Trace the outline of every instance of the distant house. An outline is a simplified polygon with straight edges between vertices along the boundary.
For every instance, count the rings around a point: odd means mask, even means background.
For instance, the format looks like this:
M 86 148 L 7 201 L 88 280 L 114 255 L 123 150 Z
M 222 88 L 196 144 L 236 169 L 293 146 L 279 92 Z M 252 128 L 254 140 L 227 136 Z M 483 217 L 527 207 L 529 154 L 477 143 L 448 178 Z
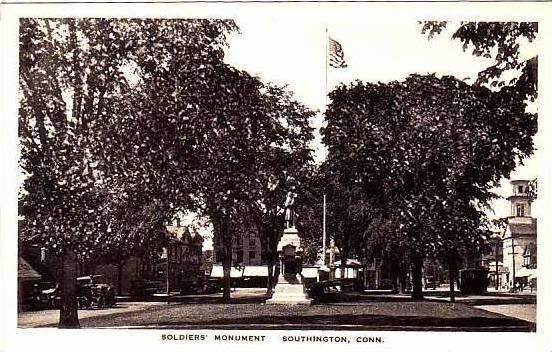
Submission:
M 211 273 L 213 265 L 213 250 L 208 249 L 203 251 L 203 255 L 201 267 L 201 271 L 205 274 L 208 275 Z
M 237 266 L 260 265 L 266 264 L 264 252 L 261 243 L 259 232 L 255 226 L 251 225 L 250 227 L 246 227 L 238 228 L 236 232 L 232 237 L 232 265 Z M 221 263 L 223 257 L 221 244 L 217 243 L 217 239 L 215 236 L 214 249 L 214 254 L 213 263 Z
M 31 293 L 34 284 L 42 279 L 42 275 L 37 272 L 26 260 L 21 257 L 18 257 L 18 295 L 18 305 L 21 306 L 25 297 L 26 297 Z
M 509 272 L 504 266 L 504 251 L 502 235 L 500 231 L 496 231 L 491 237 L 488 242 L 489 246 L 487 251 L 481 255 L 481 263 L 477 266 L 487 268 L 489 271 L 489 287 L 503 287 L 506 281 L 505 278 L 505 273 Z
M 203 239 L 201 235 L 185 226 L 181 226 L 179 220 L 177 223 L 167 226 L 167 230 L 170 235 L 170 240 L 168 248 L 164 248 L 163 253 L 156 266 L 156 279 L 166 282 L 167 278 L 167 262 L 169 269 L 169 286 L 171 290 L 181 290 L 198 283 L 203 277 L 202 267 L 203 251 L 202 253 Z
M 78 276 L 93 274 L 103 275 L 103 281 L 110 283 L 118 287 L 118 294 L 130 294 L 133 280 L 159 280 L 166 284 L 167 252 L 170 259 L 170 280 L 171 287 L 179 290 L 183 283 L 197 281 L 203 274 L 201 270 L 203 238 L 198 234 L 179 224 L 171 224 L 166 227 L 171 238 L 168 252 L 165 247 L 161 256 L 157 253 L 151 253 L 138 257 L 134 255 L 121 262 L 121 269 L 117 263 L 109 264 L 101 264 L 93 259 L 78 261 Z M 61 258 L 50 253 L 45 249 L 37 245 L 23 244 L 19 247 L 20 259 L 24 261 L 23 267 L 32 267 L 45 281 L 61 282 Z M 25 288 L 29 280 L 25 277 Z

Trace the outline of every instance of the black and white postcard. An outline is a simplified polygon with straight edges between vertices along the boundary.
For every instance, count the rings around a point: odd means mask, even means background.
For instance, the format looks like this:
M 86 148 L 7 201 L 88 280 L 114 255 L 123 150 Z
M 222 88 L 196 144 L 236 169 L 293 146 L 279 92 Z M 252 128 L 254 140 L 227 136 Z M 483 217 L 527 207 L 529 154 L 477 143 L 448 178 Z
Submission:
M 94 350 L 117 349 L 176 351 L 222 348 L 231 350 L 258 349 L 445 350 L 483 349 L 550 351 L 550 282 L 549 193 L 550 73 L 551 4 L 538 2 L 190 2 L 152 3 L 5 3 L 1 5 L 2 69 L 2 245 L 2 351 Z

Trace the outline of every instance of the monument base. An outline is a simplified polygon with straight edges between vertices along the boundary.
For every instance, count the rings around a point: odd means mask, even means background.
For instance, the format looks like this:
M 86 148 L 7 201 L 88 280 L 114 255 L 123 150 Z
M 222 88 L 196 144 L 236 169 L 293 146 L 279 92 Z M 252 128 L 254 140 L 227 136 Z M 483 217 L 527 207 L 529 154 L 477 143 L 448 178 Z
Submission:
M 269 305 L 311 305 L 312 299 L 308 298 L 304 290 L 304 286 L 300 275 L 284 275 L 280 274 L 278 278 L 278 282 L 275 288 L 272 298 L 267 300 L 265 303 Z

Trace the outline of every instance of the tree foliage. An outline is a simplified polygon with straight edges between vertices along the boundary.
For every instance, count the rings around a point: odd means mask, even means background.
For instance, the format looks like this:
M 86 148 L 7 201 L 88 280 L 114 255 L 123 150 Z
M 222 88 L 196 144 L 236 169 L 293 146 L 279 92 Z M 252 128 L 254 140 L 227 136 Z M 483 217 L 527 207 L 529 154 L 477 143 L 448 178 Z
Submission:
M 411 260 L 429 255 L 440 256 L 452 249 L 481 246 L 488 229 L 481 211 L 494 196 L 491 189 L 515 168 L 517 163 L 533 153 L 533 137 L 536 132 L 536 115 L 525 113 L 525 95 L 512 87 L 504 87 L 497 93 L 481 86 L 470 86 L 452 77 L 443 77 L 412 75 L 402 82 L 379 83 L 375 84 L 358 82 L 337 88 L 329 95 L 332 100 L 326 114 L 328 125 L 323 132 L 324 143 L 328 146 L 330 167 L 339 171 L 358 184 L 364 199 L 370 199 L 372 206 L 381 211 L 370 211 L 368 216 L 379 213 L 378 227 L 387 223 L 395 224 L 385 232 L 389 237 L 383 240 L 395 248 L 407 250 Z M 357 229 L 354 233 L 358 236 L 363 232 Z M 370 222 L 364 221 L 364 229 Z
M 206 72 L 212 76 L 221 65 L 226 35 L 237 28 L 232 21 L 213 20 L 89 19 L 22 19 L 20 35 L 20 109 L 19 120 L 21 151 L 21 166 L 26 176 L 20 195 L 21 239 L 39 242 L 59 254 L 76 253 L 78 257 L 119 253 L 121 248 L 130 253 L 162 237 L 163 227 L 178 205 L 190 206 L 193 174 L 188 166 L 194 149 L 187 142 L 198 135 L 189 132 L 190 124 L 181 124 L 192 116 L 202 116 L 195 94 L 224 88 L 205 80 Z M 62 311 L 73 311 L 72 316 L 77 318 L 73 296 L 71 307 L 62 307 Z M 63 326 L 78 326 L 77 319 L 73 319 Z M 72 285 L 70 277 L 63 291 L 69 291 Z
M 464 52 L 471 48 L 472 55 L 492 59 L 495 63 L 479 73 L 475 85 L 488 84 L 494 87 L 502 87 L 506 85 L 514 86 L 518 90 L 527 95 L 531 100 L 537 96 L 538 74 L 538 55 L 525 59 L 520 58 L 520 47 L 527 42 L 532 42 L 537 38 L 538 28 L 538 22 L 462 22 L 452 35 L 452 40 L 458 40 L 462 43 Z M 449 22 L 425 21 L 422 25 L 422 34 L 427 34 L 430 39 L 436 34 L 440 34 Z M 514 70 L 520 73 L 506 82 L 503 73 Z
M 165 20 L 55 19 L 22 19 L 20 41 L 21 45 L 20 72 L 21 101 L 20 116 L 21 164 L 27 175 L 21 198 L 21 213 L 26 217 L 22 233 L 36 237 L 40 232 L 44 243 L 54 248 L 75 248 L 79 253 L 91 251 L 95 242 L 105 246 L 120 239 L 112 232 L 110 237 L 103 231 L 115 227 L 114 220 L 123 221 L 116 213 L 130 204 L 137 204 L 136 212 L 147 211 L 139 207 L 155 209 L 156 228 L 170 215 L 171 200 L 183 200 L 179 195 L 189 188 L 181 168 L 188 160 L 183 158 L 182 148 L 167 148 L 178 143 L 178 121 L 173 118 L 179 111 L 175 104 L 189 104 L 173 97 L 174 105 L 162 100 L 169 89 L 174 89 L 172 75 L 176 67 L 187 74 L 185 82 L 202 83 L 201 74 L 195 70 L 199 65 L 221 59 L 225 35 L 236 27 L 232 22 L 199 20 L 187 21 Z M 173 116 L 159 109 L 172 109 Z M 131 223 L 123 226 L 133 226 L 134 220 L 127 217 Z M 130 233 L 126 230 L 115 233 Z

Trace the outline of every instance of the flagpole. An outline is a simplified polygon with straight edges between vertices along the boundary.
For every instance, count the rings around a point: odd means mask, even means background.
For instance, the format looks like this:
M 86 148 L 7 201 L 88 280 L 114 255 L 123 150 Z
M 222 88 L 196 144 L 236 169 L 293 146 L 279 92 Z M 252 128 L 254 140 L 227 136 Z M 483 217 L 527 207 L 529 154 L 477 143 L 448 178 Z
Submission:
M 329 50 L 328 45 L 328 29 L 326 26 L 325 31 L 325 87 L 324 94 L 326 106 L 325 106 L 327 109 L 327 103 L 328 103 L 327 99 L 328 93 L 328 53 Z
M 325 31 L 325 88 L 324 92 L 325 108 L 324 110 L 326 111 L 328 104 L 328 54 L 329 50 L 328 45 L 328 29 L 326 26 Z M 323 196 L 323 266 L 326 267 L 326 193 Z
M 324 109 L 324 113 L 328 107 L 328 27 L 326 27 L 326 36 L 323 38 L 326 43 L 326 63 L 324 66 L 324 102 L 325 104 Z M 324 206 L 322 218 L 322 265 L 326 268 L 326 196 L 324 193 Z

